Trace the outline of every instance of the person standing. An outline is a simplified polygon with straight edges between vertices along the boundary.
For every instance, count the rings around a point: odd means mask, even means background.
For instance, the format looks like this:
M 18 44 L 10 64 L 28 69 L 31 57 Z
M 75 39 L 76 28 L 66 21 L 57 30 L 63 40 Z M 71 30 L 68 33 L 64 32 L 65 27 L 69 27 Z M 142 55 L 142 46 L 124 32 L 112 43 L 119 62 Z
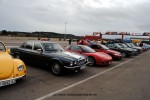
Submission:
M 143 47 L 143 42 L 142 42 L 138 45 L 141 47 Z
M 71 45 L 71 41 L 73 40 L 69 39 L 69 45 Z

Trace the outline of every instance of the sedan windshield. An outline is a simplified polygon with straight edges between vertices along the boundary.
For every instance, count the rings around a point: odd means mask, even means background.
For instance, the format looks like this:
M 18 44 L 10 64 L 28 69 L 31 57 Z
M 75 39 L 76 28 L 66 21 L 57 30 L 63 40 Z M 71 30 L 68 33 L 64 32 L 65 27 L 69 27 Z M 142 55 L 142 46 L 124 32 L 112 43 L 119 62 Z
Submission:
M 64 49 L 57 43 L 42 43 L 42 45 L 45 51 L 64 51 Z
M 115 45 L 119 48 L 123 48 L 123 46 L 118 44 Z
M 128 47 L 124 44 L 117 44 L 123 48 L 127 48 Z
M 129 47 L 133 47 L 131 44 L 127 43 L 125 44 Z
M 127 48 L 128 46 L 124 44 L 120 44 L 124 46 L 123 47 Z
M 131 47 L 135 47 L 135 45 L 131 43 L 129 44 L 133 46 Z
M 105 50 L 109 50 L 109 48 L 104 45 L 99 45 Z
M 82 46 L 82 50 L 87 53 L 92 53 L 97 52 L 91 48 L 87 46 Z

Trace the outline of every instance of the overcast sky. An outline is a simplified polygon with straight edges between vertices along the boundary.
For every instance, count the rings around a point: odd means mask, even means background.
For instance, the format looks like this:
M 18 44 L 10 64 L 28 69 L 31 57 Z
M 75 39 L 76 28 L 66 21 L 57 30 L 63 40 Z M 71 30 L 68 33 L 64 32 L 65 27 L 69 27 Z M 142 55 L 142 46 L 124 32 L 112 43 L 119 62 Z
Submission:
M 67 22 L 66 27 L 67 33 L 69 34 L 80 35 L 90 35 L 94 32 L 98 32 L 100 31 L 104 32 L 109 31 L 116 31 L 139 32 L 150 31 L 150 0 L 0 0 L 0 30 L 4 29 L 8 31 L 25 31 L 29 32 L 40 31 L 45 31 L 54 32 L 65 33 L 65 22 Z

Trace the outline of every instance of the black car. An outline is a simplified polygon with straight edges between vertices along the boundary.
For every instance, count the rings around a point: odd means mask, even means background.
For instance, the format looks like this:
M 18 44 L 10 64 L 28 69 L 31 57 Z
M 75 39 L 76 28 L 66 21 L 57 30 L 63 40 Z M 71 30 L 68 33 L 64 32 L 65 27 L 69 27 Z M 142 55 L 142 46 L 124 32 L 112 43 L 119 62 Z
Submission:
M 11 48 L 10 51 L 13 56 L 21 59 L 26 62 L 30 62 L 38 64 L 41 64 L 47 66 L 51 69 L 51 72 L 55 75 L 62 75 L 66 68 L 72 70 L 77 71 L 86 67 L 86 65 L 88 62 L 87 57 L 73 53 L 72 53 L 65 51 L 64 50 L 58 43 L 47 41 L 28 41 L 24 43 L 19 47 L 17 48 Z
M 132 43 L 124 43 L 129 47 L 135 49 L 139 52 L 137 53 L 142 53 L 143 51 L 144 50 L 140 47 L 136 46 Z
M 119 51 L 122 55 L 122 57 L 128 57 L 133 55 L 134 51 L 133 50 L 128 48 L 124 48 L 117 43 L 109 43 L 105 44 L 108 48 L 112 50 Z
M 128 47 L 125 43 L 118 43 L 118 45 L 119 45 L 123 48 L 130 50 L 134 51 L 133 52 L 132 55 L 134 56 L 138 54 L 138 50 L 133 48 Z

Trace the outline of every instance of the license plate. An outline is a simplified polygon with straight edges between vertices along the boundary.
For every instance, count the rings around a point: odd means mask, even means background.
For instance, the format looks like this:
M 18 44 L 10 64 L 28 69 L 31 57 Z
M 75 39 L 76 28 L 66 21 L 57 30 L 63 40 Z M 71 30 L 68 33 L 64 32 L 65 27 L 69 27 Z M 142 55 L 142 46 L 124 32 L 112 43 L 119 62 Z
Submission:
M 2 81 L 0 83 L 0 87 L 3 86 L 4 86 L 16 83 L 16 80 L 14 79 L 10 80 Z
M 87 66 L 81 66 L 80 69 L 83 69 Z

